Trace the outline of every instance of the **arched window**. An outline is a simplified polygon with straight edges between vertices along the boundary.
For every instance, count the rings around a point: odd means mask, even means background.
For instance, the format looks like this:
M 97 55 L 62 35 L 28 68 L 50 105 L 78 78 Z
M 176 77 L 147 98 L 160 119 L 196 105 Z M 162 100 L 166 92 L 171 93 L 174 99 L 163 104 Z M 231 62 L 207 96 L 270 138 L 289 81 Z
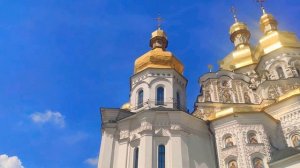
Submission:
M 296 134 L 292 136 L 291 139 L 294 147 L 296 147 L 300 146 L 300 135 Z
M 134 155 L 133 168 L 138 168 L 138 158 L 139 152 L 139 148 L 138 147 L 134 149 Z
M 180 98 L 180 94 L 178 91 L 176 94 L 176 103 L 177 109 L 181 109 L 181 103 Z
M 250 144 L 254 144 L 258 143 L 258 142 L 257 138 L 256 133 L 251 132 L 251 133 L 248 134 L 248 141 Z
M 138 108 L 144 107 L 143 106 L 143 90 L 140 90 L 138 93 Z
M 284 72 L 282 68 L 282 66 L 281 68 L 280 66 L 276 68 L 276 71 L 279 78 L 280 79 L 286 77 L 284 76 Z
M 234 146 L 233 139 L 232 141 L 232 137 L 233 136 L 229 135 L 227 136 L 226 136 L 224 141 L 225 143 L 225 148 L 229 147 Z
M 164 88 L 163 87 L 159 87 L 157 88 L 156 99 L 156 105 L 164 105 Z
M 163 145 L 159 145 L 158 150 L 158 168 L 165 168 L 165 146 Z
M 254 158 L 253 161 L 253 167 L 256 168 L 264 168 L 264 164 L 262 159 L 260 158 Z
M 228 166 L 226 167 L 231 168 L 238 168 L 237 161 L 236 160 L 232 160 L 228 162 Z

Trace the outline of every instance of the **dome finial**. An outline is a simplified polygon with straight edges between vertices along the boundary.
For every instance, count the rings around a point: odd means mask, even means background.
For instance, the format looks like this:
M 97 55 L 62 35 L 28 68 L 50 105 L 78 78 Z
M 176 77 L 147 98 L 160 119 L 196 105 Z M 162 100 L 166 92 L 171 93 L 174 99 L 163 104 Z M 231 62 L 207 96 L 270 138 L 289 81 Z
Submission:
M 237 13 L 237 11 L 235 7 L 233 5 L 231 8 L 231 12 L 233 15 L 233 16 L 236 24 L 238 22 Z
M 265 7 L 264 9 L 264 4 L 262 4 L 266 1 L 264 0 L 257 0 L 257 1 L 260 5 L 261 11 L 262 9 L 263 14 L 266 14 Z

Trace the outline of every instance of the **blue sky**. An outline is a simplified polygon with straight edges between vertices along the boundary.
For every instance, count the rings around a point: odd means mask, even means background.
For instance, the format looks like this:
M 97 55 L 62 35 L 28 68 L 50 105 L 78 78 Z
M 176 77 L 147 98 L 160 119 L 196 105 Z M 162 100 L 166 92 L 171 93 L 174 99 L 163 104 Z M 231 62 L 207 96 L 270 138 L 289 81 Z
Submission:
M 238 11 L 238 18 L 248 24 L 252 33 L 253 45 L 261 35 L 258 27 L 258 23 L 261 13 L 255 0 L 188 0 L 178 0 L 174 1 L 164 0 L 130 0 L 62 0 L 0 0 L 0 7 L 0 94 L 0 162 L 11 159 L 20 160 L 25 168 L 86 168 L 93 167 L 93 159 L 97 157 L 99 151 L 101 128 L 99 107 L 119 107 L 129 99 L 129 78 L 133 73 L 134 60 L 144 53 L 149 50 L 149 41 L 150 33 L 157 27 L 154 19 L 159 13 L 164 19 L 163 28 L 167 33 L 169 41 L 169 49 L 186 65 L 184 74 L 189 81 L 187 91 L 188 108 L 192 111 L 194 102 L 199 92 L 198 78 L 208 71 L 207 64 L 213 64 L 217 70 L 217 62 L 234 48 L 228 37 L 228 30 L 233 21 L 230 11 L 230 6 L 234 4 Z M 300 16 L 300 0 L 268 0 L 265 5 L 268 12 L 272 13 L 278 20 L 280 30 L 287 30 L 300 35 L 300 25 L 298 17 Z

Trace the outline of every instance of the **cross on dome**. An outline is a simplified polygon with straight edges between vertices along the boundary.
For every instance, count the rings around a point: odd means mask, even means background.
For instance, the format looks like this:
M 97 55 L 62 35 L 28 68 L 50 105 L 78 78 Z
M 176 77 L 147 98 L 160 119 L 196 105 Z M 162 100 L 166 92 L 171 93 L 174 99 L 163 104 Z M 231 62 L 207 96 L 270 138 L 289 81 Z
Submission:
M 260 5 L 260 7 L 264 15 L 266 12 L 264 6 L 264 4 L 265 0 L 257 0 L 257 1 Z
M 233 5 L 231 8 L 231 12 L 233 15 L 234 19 L 236 23 L 238 22 L 237 13 L 237 11 L 235 7 Z

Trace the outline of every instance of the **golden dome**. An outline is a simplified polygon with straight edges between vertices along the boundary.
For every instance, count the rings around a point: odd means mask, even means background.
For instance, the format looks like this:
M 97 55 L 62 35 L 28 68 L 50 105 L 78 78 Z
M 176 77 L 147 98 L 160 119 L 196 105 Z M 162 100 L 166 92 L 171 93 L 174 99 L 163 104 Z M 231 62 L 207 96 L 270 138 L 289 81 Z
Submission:
M 265 35 L 261 38 L 260 38 L 258 46 L 256 48 L 255 54 L 254 58 L 257 63 L 263 56 L 268 54 L 280 48 L 286 47 L 299 48 L 300 48 L 300 43 L 298 39 L 294 33 L 280 31 L 277 29 L 278 23 L 274 17 L 274 16 L 270 14 L 264 13 L 261 17 L 260 22 L 260 26 L 261 30 L 264 34 Z
M 261 16 L 260 21 L 260 28 L 263 33 L 266 34 L 272 31 L 276 31 L 277 29 L 278 22 L 276 20 L 273 15 L 265 13 Z
M 121 109 L 125 110 L 130 111 L 131 107 L 130 103 L 128 102 L 124 104 L 121 106 Z
M 175 69 L 178 73 L 182 74 L 184 69 L 184 67 L 182 63 L 170 52 L 165 50 L 166 49 L 168 44 L 167 37 L 163 30 L 159 29 L 155 31 L 152 34 L 150 42 L 150 46 L 153 49 L 149 51 L 140 57 L 136 59 L 135 63 L 134 72 L 135 74 L 144 70 L 148 68 L 158 68 Z
M 235 44 L 235 49 L 223 59 L 220 63 L 220 68 L 222 69 L 231 71 L 236 69 L 250 65 L 254 63 L 253 58 L 253 52 L 251 47 L 249 44 L 249 40 L 251 35 L 246 24 L 241 22 L 238 22 L 236 19 L 236 22 L 231 26 L 229 31 L 230 37 L 231 42 Z
M 235 41 L 235 37 L 239 34 L 245 34 L 248 39 L 250 38 L 250 33 L 247 27 L 247 25 L 241 22 L 238 22 L 234 23 L 230 28 L 230 32 L 229 30 L 230 35 L 230 39 L 233 43 Z

